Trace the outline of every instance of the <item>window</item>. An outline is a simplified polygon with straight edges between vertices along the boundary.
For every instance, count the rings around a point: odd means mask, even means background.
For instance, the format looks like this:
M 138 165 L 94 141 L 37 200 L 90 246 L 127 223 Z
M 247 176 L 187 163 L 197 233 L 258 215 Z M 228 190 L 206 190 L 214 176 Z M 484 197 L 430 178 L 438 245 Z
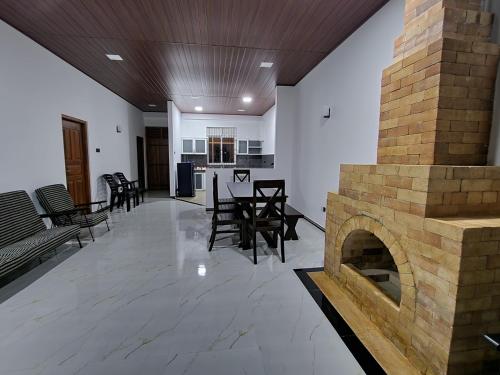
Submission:
M 213 128 L 209 127 L 207 129 L 209 164 L 232 165 L 236 164 L 235 154 L 236 144 L 236 128 Z
M 185 154 L 206 154 L 206 140 L 204 139 L 195 139 L 187 138 L 182 140 L 182 153 Z

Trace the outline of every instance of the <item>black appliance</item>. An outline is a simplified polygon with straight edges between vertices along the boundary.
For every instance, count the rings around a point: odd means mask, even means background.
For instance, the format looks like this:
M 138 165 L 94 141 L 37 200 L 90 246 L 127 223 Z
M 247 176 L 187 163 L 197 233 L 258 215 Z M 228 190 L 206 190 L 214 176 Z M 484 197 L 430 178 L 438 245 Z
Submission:
M 194 171 L 194 167 L 192 162 L 185 162 L 181 163 L 177 163 L 177 197 L 195 197 L 195 186 Z

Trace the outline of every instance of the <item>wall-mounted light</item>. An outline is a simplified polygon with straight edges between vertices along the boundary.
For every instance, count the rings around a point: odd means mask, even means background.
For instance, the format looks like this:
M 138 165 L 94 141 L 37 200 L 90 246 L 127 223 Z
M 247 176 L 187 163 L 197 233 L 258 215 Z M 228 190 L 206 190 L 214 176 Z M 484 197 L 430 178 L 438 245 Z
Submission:
M 326 119 L 330 118 L 331 116 L 331 110 L 329 106 L 323 106 L 322 113 L 322 117 Z
M 203 107 L 201 106 L 195 106 L 195 111 L 199 112 L 203 111 Z

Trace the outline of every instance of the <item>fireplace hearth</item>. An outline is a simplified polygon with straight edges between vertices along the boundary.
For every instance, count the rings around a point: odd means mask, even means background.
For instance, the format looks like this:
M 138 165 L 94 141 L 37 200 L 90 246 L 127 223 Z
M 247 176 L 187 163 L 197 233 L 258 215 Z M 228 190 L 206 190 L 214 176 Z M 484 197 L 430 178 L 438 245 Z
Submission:
M 421 374 L 484 374 L 499 358 L 483 338 L 483 334 L 500 332 L 500 167 L 485 166 L 491 124 L 494 90 L 500 47 L 489 40 L 494 15 L 481 11 L 479 0 L 407 0 L 404 33 L 396 40 L 394 63 L 383 72 L 377 165 L 341 165 L 339 192 L 328 195 L 325 259 L 325 272 L 330 282 L 335 284 Z

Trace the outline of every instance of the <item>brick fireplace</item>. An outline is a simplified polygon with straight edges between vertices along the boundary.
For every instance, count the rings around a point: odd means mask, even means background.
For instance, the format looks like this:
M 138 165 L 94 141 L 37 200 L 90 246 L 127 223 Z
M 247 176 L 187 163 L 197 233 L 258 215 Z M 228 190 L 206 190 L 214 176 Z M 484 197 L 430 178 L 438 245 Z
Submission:
M 500 48 L 489 41 L 493 16 L 480 10 L 480 0 L 406 0 L 405 29 L 396 41 L 394 63 L 383 72 L 377 165 L 341 165 L 339 193 L 329 193 L 326 230 L 325 273 L 356 305 L 422 374 L 476 374 L 485 369 L 486 364 L 498 358 L 481 335 L 500 331 L 500 167 L 485 166 L 491 125 L 493 96 Z

